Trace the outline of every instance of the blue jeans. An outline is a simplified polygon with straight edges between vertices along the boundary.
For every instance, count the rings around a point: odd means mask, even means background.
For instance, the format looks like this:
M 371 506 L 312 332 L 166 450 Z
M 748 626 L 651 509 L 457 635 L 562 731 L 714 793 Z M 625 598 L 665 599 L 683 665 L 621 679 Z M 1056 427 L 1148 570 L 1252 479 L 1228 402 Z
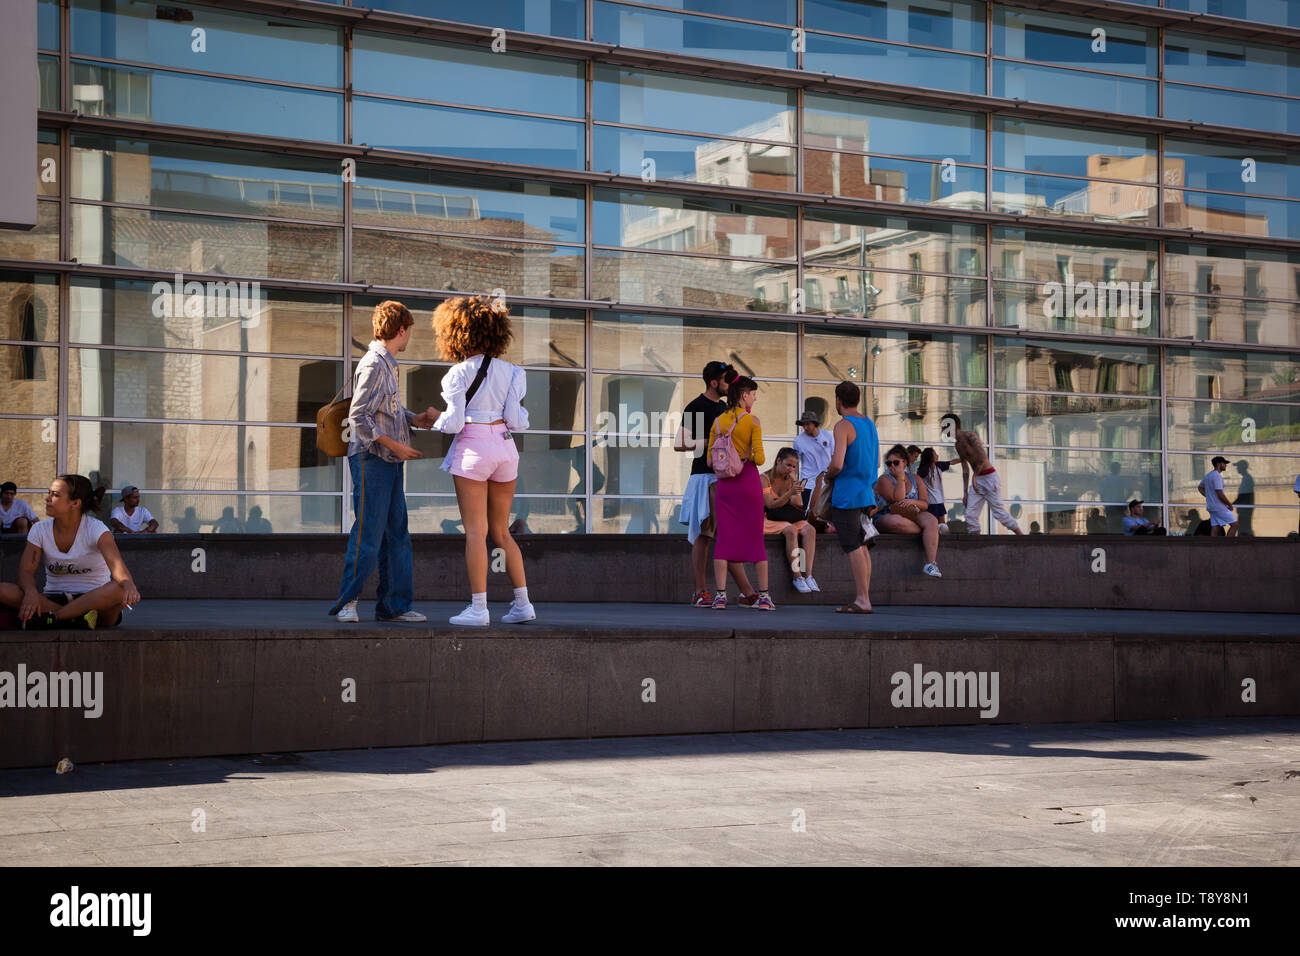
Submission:
M 379 573 L 376 618 L 392 618 L 413 608 L 413 562 L 404 491 L 404 462 L 390 463 L 368 452 L 362 452 L 348 457 L 353 487 L 354 523 L 349 536 L 345 568 L 338 599 L 329 613 L 334 615 L 346 604 L 358 598 L 366 582 L 377 566 Z

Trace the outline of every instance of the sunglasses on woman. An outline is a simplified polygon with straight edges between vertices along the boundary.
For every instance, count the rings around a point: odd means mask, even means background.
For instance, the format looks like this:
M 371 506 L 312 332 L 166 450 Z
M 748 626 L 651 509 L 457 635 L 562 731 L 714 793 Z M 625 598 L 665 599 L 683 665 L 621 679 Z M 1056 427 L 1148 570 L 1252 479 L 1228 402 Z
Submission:
M 902 461 L 896 459 L 892 460 L 887 460 L 886 465 L 890 467 L 897 465 L 902 465 L 903 463 Z

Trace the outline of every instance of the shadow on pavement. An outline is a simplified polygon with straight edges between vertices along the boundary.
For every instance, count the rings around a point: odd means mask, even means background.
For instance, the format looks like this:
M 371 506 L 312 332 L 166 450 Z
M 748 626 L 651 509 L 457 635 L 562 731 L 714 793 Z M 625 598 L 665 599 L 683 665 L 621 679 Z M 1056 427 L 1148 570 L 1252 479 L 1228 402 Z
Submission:
M 262 754 L 80 765 L 71 774 L 57 775 L 52 767 L 0 771 L 0 797 L 201 785 L 233 779 L 256 780 L 303 773 L 420 774 L 461 767 L 513 767 L 572 761 L 644 760 L 660 757 L 785 754 L 790 755 L 872 750 L 882 753 L 930 752 L 951 755 L 1097 759 L 1154 762 L 1190 762 L 1208 759 L 1205 755 L 1173 745 L 1185 739 L 1192 746 L 1197 738 L 1258 737 L 1269 743 L 1269 734 L 1300 734 L 1300 718 L 1242 718 L 1205 720 L 1045 725 L 990 725 L 743 733 L 462 744 L 281 754 Z M 1134 745 L 1110 749 L 1086 746 L 1101 741 Z M 1141 747 L 1145 741 L 1168 741 L 1169 749 Z

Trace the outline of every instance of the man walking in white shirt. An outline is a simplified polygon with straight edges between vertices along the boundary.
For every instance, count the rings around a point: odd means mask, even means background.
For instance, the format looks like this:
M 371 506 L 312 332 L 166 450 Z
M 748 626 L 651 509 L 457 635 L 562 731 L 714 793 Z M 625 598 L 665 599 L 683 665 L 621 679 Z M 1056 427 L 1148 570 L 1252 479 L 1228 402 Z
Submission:
M 1197 491 L 1204 496 L 1212 528 L 1211 535 L 1216 536 L 1236 536 L 1238 531 L 1238 520 L 1234 512 L 1234 507 L 1225 494 L 1222 473 L 1228 465 L 1228 459 L 1222 456 L 1216 456 L 1211 460 L 1212 468 L 1198 485 Z

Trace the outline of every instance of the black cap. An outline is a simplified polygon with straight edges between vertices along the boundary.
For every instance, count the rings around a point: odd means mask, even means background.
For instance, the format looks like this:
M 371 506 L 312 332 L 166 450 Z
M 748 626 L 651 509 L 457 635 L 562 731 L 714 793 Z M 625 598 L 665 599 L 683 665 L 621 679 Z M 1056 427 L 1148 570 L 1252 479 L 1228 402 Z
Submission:
M 0 486 L 0 493 L 7 492 L 17 492 L 17 485 L 11 481 L 5 481 Z
M 1135 499 L 1128 502 L 1128 507 L 1130 510 L 1134 507 L 1138 505 L 1142 505 L 1144 502 L 1140 499 Z
M 1221 462 L 1225 464 L 1225 465 L 1229 463 L 1228 459 L 1222 456 L 1216 456 L 1211 459 L 1211 464 L 1215 465 Z

